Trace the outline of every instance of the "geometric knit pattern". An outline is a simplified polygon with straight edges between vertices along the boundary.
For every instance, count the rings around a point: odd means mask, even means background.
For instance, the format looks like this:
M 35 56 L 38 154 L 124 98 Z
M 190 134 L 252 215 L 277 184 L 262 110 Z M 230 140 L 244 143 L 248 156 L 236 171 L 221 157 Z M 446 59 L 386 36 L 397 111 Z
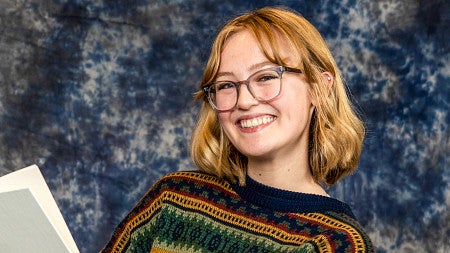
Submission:
M 297 193 L 279 190 L 261 185 L 247 177 L 246 186 L 242 187 L 211 175 L 200 172 L 176 172 L 160 178 L 117 227 L 111 239 L 101 252 L 259 252 L 373 252 L 371 241 L 356 220 L 346 204 L 332 198 L 309 194 Z

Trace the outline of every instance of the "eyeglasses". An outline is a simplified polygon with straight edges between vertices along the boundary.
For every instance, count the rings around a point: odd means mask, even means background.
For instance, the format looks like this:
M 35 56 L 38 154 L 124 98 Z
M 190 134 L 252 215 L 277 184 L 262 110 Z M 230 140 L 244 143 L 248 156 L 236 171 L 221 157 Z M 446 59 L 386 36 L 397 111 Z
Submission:
M 282 66 L 275 67 L 259 70 L 248 77 L 247 80 L 235 82 L 231 81 L 218 81 L 207 85 L 202 88 L 203 91 L 207 97 L 212 108 L 219 112 L 223 112 L 232 110 L 236 108 L 240 91 L 239 87 L 243 84 L 245 84 L 249 92 L 257 101 L 266 103 L 276 98 L 280 94 L 282 85 L 282 76 L 284 72 L 288 72 L 301 73 L 301 70 Z

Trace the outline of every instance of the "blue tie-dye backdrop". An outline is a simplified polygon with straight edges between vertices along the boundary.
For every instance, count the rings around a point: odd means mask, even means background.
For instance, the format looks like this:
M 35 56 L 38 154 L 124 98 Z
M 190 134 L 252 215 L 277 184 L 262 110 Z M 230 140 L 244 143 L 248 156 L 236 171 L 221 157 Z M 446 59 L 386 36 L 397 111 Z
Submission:
M 157 178 L 168 172 L 194 168 L 188 154 L 189 137 L 195 122 L 198 106 L 191 101 L 208 54 L 210 43 L 221 24 L 231 16 L 265 5 L 286 5 L 300 12 L 321 31 L 333 51 L 360 109 L 364 112 L 368 133 L 358 172 L 331 189 L 330 194 L 349 203 L 370 235 L 379 252 L 450 252 L 450 170 L 449 166 L 450 140 L 449 136 L 450 64 L 450 2 L 445 0 L 386 0 L 232 1 L 95 0 L 0 0 L 0 175 L 34 163 L 39 165 L 82 253 L 97 252 L 108 239 L 114 227 Z

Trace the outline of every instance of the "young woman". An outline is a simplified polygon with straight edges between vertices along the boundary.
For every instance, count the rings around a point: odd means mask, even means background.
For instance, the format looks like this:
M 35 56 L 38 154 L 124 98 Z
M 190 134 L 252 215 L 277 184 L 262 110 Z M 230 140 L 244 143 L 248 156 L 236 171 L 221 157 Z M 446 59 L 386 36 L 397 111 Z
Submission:
M 191 144 L 191 154 L 200 171 L 173 173 L 160 179 L 119 225 L 103 252 L 372 252 L 373 248 L 369 238 L 357 222 L 348 205 L 327 195 L 324 187 L 330 186 L 355 170 L 359 159 L 364 133 L 364 126 L 353 111 L 337 66 L 323 38 L 309 22 L 295 12 L 280 8 L 264 8 L 236 18 L 225 25 L 217 36 L 196 97 L 202 102 L 198 123 L 193 133 Z

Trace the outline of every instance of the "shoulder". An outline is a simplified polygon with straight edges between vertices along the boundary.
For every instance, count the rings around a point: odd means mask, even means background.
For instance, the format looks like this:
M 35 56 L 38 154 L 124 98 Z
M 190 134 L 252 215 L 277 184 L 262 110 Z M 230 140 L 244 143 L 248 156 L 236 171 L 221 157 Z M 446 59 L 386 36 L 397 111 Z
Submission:
M 198 171 L 182 171 L 170 173 L 158 179 L 141 199 L 118 225 L 111 239 L 102 252 L 108 252 L 116 248 L 125 248 L 129 246 L 132 240 L 133 234 L 139 233 L 139 229 L 153 221 L 157 220 L 157 215 L 164 211 L 171 210 L 175 207 L 179 210 L 198 210 L 202 208 L 213 209 L 209 207 L 215 206 L 215 201 L 220 200 L 224 201 L 234 194 L 228 182 L 213 175 Z
M 319 252 L 374 252 L 372 241 L 357 220 L 343 213 L 337 213 L 333 211 L 328 211 L 324 213 L 315 212 L 296 214 L 290 214 L 291 217 L 295 218 L 297 224 L 300 224 L 298 233 L 306 233 L 309 238 L 310 236 L 309 242 L 315 244 Z
M 225 192 L 234 193 L 230 183 L 226 180 L 220 178 L 214 175 L 199 171 L 181 171 L 177 172 L 170 173 L 158 179 L 146 195 L 150 194 L 151 195 L 160 194 L 170 192 L 175 194 L 188 195 L 198 195 L 207 192 Z
M 210 184 L 227 188 L 230 188 L 230 184 L 226 180 L 222 179 L 210 174 L 195 170 L 197 171 L 185 171 L 173 172 L 166 175 L 162 177 L 157 181 L 156 181 L 155 185 L 166 184 L 184 185 L 197 184 Z
M 158 180 L 159 181 L 171 180 L 175 179 L 182 180 L 197 180 L 218 181 L 224 181 L 211 174 L 197 170 L 185 170 L 187 171 L 182 171 L 172 172 L 165 175 Z

